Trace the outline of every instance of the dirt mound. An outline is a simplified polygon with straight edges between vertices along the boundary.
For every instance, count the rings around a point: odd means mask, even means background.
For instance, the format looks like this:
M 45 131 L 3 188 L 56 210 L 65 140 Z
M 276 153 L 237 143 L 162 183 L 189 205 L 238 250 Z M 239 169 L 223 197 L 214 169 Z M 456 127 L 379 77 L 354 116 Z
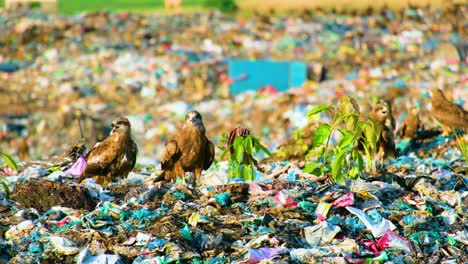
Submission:
M 12 193 L 11 198 L 26 208 L 32 207 L 42 212 L 49 210 L 52 206 L 64 206 L 76 209 L 85 209 L 90 211 L 94 209 L 96 205 L 96 203 L 86 189 L 80 186 L 72 185 L 62 182 L 54 182 L 47 180 L 29 180 L 31 181 L 17 183 Z

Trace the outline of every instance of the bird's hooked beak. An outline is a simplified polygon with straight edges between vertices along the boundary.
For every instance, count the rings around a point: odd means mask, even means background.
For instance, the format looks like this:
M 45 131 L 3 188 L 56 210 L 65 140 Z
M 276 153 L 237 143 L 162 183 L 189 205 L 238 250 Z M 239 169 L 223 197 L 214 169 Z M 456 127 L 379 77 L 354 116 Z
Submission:
M 387 115 L 388 111 L 387 107 L 384 107 L 381 111 L 381 112 L 383 115 Z
M 112 129 L 110 133 L 111 134 L 113 134 L 118 128 L 118 126 L 113 124 L 111 125 Z

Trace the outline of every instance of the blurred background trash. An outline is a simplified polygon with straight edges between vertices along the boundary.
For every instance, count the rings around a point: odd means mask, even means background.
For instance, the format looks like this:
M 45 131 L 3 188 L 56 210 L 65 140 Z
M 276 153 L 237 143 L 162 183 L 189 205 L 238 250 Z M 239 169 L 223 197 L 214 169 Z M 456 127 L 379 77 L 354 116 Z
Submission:
M 431 88 L 441 88 L 449 101 L 468 109 L 466 42 L 466 4 L 442 8 L 409 6 L 397 11 L 384 6 L 380 8 L 344 11 L 313 8 L 284 14 L 274 10 L 256 11 L 246 17 L 214 11 L 184 12 L 185 1 L 173 1 L 172 6 L 182 6 L 172 14 L 100 10 L 73 14 L 47 13 L 32 9 L 0 10 L 0 149 L 18 161 L 17 168 L 6 167 L 0 159 L 0 262 L 23 263 L 399 263 L 466 263 L 468 196 L 466 134 L 444 136 L 432 113 Z M 344 178 L 344 184 L 335 183 L 327 170 L 321 176 L 306 172 L 318 126 L 331 121 L 324 113 L 307 119 L 307 114 L 315 105 L 336 105 L 344 95 L 353 97 L 359 106 L 361 115 L 366 116 L 380 99 L 389 100 L 398 129 L 415 108 L 419 122 L 410 138 L 396 137 L 397 157 L 381 164 L 375 175 L 362 171 L 356 179 Z M 194 108 L 201 112 L 208 136 L 216 146 L 224 146 L 222 134 L 239 127 L 247 127 L 273 155 L 267 158 L 266 151 L 251 152 L 258 165 L 250 180 L 232 176 L 232 163 L 221 158 L 218 149 L 214 164 L 204 172 L 197 191 L 179 182 L 152 184 L 160 171 L 160 158 L 167 137 L 181 124 L 186 113 Z M 139 149 L 136 167 L 127 178 L 104 188 L 91 179 L 77 185 L 75 177 L 80 174 L 87 150 L 108 136 L 111 120 L 123 114 L 132 124 L 132 134 Z M 233 0 L 211 3 L 234 11 Z M 340 136 L 332 135 L 330 145 L 340 144 Z

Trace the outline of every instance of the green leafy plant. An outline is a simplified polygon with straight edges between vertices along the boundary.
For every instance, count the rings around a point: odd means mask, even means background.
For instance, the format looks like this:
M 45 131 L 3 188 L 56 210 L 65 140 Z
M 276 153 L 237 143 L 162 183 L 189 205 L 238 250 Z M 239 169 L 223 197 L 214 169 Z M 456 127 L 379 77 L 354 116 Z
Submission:
M 462 134 L 455 133 L 455 136 L 457 140 L 457 145 L 459 149 L 461 152 L 463 160 L 468 164 L 468 144 L 464 139 Z
M 238 10 L 238 5 L 236 4 L 236 0 L 205 0 L 204 5 L 206 7 L 211 8 L 215 8 L 225 13 L 230 13 L 234 12 Z
M 262 145 L 260 141 L 257 137 L 250 135 L 236 136 L 231 144 L 227 145 L 228 140 L 228 136 L 224 133 L 220 142 L 224 144 L 218 147 L 223 151 L 220 158 L 223 159 L 228 155 L 229 166 L 230 164 L 229 174 L 230 178 L 242 178 L 247 181 L 248 180 L 254 180 L 255 172 L 256 161 L 253 157 L 256 153 L 263 152 L 270 157 L 272 155 L 266 147 Z
M 314 133 L 312 148 L 305 159 L 309 161 L 304 170 L 306 172 L 321 175 L 327 173 L 331 174 L 335 182 L 344 183 L 344 177 L 355 179 L 365 169 L 364 158 L 367 160 L 367 167 L 371 166 L 372 162 L 372 155 L 376 150 L 376 144 L 380 133 L 378 125 L 370 118 L 361 118 L 359 108 L 352 97 L 342 96 L 339 103 L 338 107 L 327 105 L 316 106 L 306 114 L 309 118 L 314 116 L 323 112 L 327 112 L 332 119 L 331 123 L 322 123 Z M 339 133 L 341 136 L 336 146 L 330 147 L 330 140 L 335 133 Z M 364 151 L 364 157 L 361 153 L 360 148 Z
M 17 170 L 17 165 L 13 158 L 9 155 L 6 153 L 2 151 L 0 151 L 0 155 L 5 161 L 8 167 L 9 167 L 14 170 Z M 2 176 L 0 176 L 0 186 L 1 184 L 3 188 L 7 195 L 9 196 L 10 192 L 8 187 L 6 178 Z M 4 173 L 4 172 L 0 167 L 0 172 Z

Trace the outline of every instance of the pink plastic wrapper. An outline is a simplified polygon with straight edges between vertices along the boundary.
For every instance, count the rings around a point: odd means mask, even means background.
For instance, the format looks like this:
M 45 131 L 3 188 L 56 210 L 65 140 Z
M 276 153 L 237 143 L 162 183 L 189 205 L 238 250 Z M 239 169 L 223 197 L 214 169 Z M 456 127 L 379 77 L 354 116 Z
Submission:
M 74 176 L 72 177 L 77 177 L 81 176 L 86 166 L 86 160 L 84 156 L 80 156 L 76 162 L 67 170 L 65 172 L 69 175 Z
M 298 203 L 295 199 L 290 196 L 286 194 L 281 191 L 279 191 L 274 197 L 276 201 L 280 203 L 281 205 L 289 207 L 295 207 L 299 204 Z
M 391 230 L 387 229 L 383 235 L 377 242 L 377 244 L 382 250 L 388 248 L 394 248 L 402 250 L 406 253 L 411 253 L 412 249 L 410 242 L 401 236 L 398 235 L 391 231 Z
M 71 220 L 67 217 L 61 220 L 56 223 L 57 226 L 63 226 L 69 223 L 70 221 Z
M 248 259 L 239 262 L 239 263 L 246 264 L 254 264 L 258 263 L 263 260 L 270 259 L 274 258 L 274 257 L 283 252 L 286 252 L 285 248 L 281 247 L 276 247 L 278 248 L 263 248 L 255 249 L 249 248 L 248 257 Z
M 365 248 L 372 252 L 372 253 L 378 255 L 380 251 L 379 252 L 379 247 L 378 245 L 375 241 L 366 239 L 361 239 L 360 242 L 362 244 L 366 247 Z
M 332 204 L 332 206 L 339 208 L 342 207 L 350 206 L 354 204 L 354 193 L 351 192 L 349 193 L 341 196 L 330 204 Z

